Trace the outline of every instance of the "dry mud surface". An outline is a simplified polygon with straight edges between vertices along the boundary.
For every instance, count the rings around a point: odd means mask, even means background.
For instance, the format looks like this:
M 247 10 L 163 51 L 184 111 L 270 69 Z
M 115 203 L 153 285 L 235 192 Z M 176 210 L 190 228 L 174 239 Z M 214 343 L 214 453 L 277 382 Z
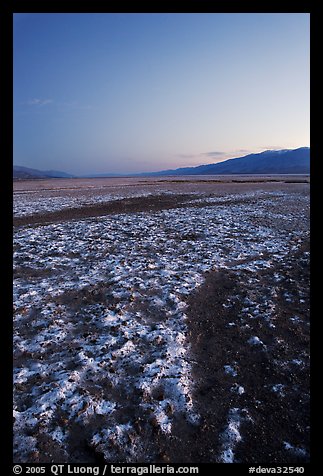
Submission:
M 226 177 L 136 179 L 48 180 L 14 182 L 14 462 L 94 463 L 99 462 L 210 463 L 301 464 L 309 461 L 309 178 L 286 177 Z

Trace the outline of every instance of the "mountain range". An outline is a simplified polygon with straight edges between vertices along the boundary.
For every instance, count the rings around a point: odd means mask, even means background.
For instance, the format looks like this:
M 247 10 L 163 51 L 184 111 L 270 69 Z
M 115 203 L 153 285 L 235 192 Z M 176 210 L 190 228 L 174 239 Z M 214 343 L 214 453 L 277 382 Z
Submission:
M 164 170 L 155 172 L 148 172 L 137 174 L 94 174 L 81 177 L 142 176 L 188 175 L 223 175 L 246 174 L 310 174 L 310 147 L 303 147 L 296 149 L 268 150 L 263 152 L 225 160 L 217 163 L 198 166 Z M 13 166 L 13 179 L 56 178 L 71 178 L 76 176 L 59 171 L 42 171 L 20 166 Z
M 39 178 L 37 179 L 44 178 L 71 178 L 76 176 L 64 172 L 51 170 L 47 171 L 42 171 L 35 169 L 21 166 L 17 166 L 13 165 L 13 179 L 32 179 Z
M 166 170 L 152 173 L 142 174 L 140 175 L 204 175 L 259 174 L 310 174 L 310 147 L 303 147 L 298 149 L 270 150 L 259 153 L 251 154 L 241 157 L 229 159 L 213 164 L 204 165 Z

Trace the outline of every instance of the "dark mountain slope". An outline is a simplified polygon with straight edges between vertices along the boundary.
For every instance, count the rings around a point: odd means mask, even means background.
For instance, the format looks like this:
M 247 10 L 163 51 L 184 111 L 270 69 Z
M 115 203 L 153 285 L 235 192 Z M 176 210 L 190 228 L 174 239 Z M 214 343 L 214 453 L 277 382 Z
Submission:
M 310 148 L 304 147 L 292 150 L 284 150 L 266 151 L 241 157 L 229 159 L 222 162 L 194 167 L 189 167 L 144 174 L 141 175 L 200 175 L 243 174 L 310 174 Z

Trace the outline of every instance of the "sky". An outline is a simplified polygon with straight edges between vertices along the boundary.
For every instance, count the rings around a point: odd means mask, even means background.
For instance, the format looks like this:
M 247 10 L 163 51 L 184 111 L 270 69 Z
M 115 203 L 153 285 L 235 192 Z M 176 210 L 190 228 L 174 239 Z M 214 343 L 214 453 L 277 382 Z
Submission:
M 80 14 L 72 13 L 22 14 L 14 14 L 13 86 L 14 164 L 44 170 L 60 170 L 78 175 L 94 173 L 134 173 L 213 163 L 223 160 L 269 149 L 286 149 L 310 146 L 310 15 L 301 13 L 212 13 Z

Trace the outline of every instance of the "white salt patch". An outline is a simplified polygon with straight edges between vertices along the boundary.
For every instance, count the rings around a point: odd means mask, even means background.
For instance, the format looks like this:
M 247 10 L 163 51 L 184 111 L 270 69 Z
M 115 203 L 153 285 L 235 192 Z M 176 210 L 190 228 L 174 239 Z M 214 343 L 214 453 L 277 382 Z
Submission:
M 288 442 L 284 441 L 283 443 L 284 447 L 287 451 L 289 451 L 296 456 L 304 457 L 308 457 L 308 453 L 305 448 L 296 447 L 291 444 Z
M 281 384 L 276 384 L 271 387 L 271 388 L 273 392 L 277 393 L 282 397 L 286 396 L 285 395 L 284 391 L 285 385 Z
M 242 439 L 240 432 L 240 428 L 241 422 L 248 419 L 248 414 L 246 410 L 242 410 L 238 408 L 231 408 L 228 415 L 227 426 L 221 436 L 222 443 L 222 447 L 221 452 L 219 456 L 219 461 L 225 463 L 234 463 L 234 450 L 236 446 Z
M 66 436 L 63 431 L 62 428 L 58 427 L 56 429 L 51 432 L 51 436 L 55 441 L 62 442 L 66 439 Z
M 301 321 L 301 318 L 298 316 L 292 316 L 294 317 L 290 317 L 290 319 L 292 322 L 296 322 L 296 323 Z
M 224 370 L 226 374 L 234 376 L 237 376 L 238 373 L 237 372 L 232 366 L 228 365 L 224 365 Z
M 231 391 L 238 394 L 239 395 L 241 395 L 245 393 L 245 391 L 244 387 L 239 385 L 240 384 L 235 383 L 231 388 Z
M 282 260 L 289 251 L 292 237 L 284 228 L 277 228 L 270 196 L 262 195 L 261 207 L 231 203 L 227 207 L 227 198 L 219 201 L 219 207 L 187 208 L 157 212 L 110 216 L 36 227 L 22 227 L 15 230 L 15 249 L 14 260 L 16 269 L 27 264 L 29 268 L 42 272 L 45 268 L 54 272 L 45 277 L 30 278 L 20 274 L 14 281 L 14 303 L 17 309 L 14 319 L 15 353 L 26 353 L 23 367 L 15 369 L 15 383 L 25 386 L 14 393 L 15 408 L 19 408 L 25 392 L 29 392 L 32 405 L 19 418 L 19 435 L 38 418 L 49 435 L 54 432 L 53 419 L 57 408 L 63 408 L 69 420 L 84 422 L 95 413 L 108 415 L 108 428 L 92 435 L 104 454 L 109 459 L 109 440 L 129 448 L 129 456 L 134 448 L 127 439 L 132 429 L 115 424 L 113 411 L 118 405 L 122 411 L 123 400 L 107 402 L 86 386 L 91 381 L 97 392 L 107 380 L 118 393 L 119 388 L 143 388 L 144 399 L 139 406 L 152 412 L 163 431 L 170 431 L 174 413 L 180 412 L 190 421 L 199 421 L 199 417 L 194 411 L 190 363 L 188 352 L 185 297 L 203 282 L 205 271 L 217 268 L 234 269 L 234 260 L 247 259 L 246 264 L 237 264 L 242 269 L 249 269 L 251 273 L 270 264 L 271 259 Z M 25 195 L 25 199 L 16 197 L 20 214 L 60 209 L 71 204 L 71 200 L 38 200 Z M 269 317 L 273 311 L 268 301 L 258 310 L 252 301 L 244 304 L 256 315 L 263 315 L 265 306 Z M 102 286 L 103 299 L 88 295 L 87 286 L 94 290 Z M 223 448 L 223 459 L 234 459 L 233 448 Z M 257 217 L 266 217 L 268 227 L 256 227 Z M 239 431 L 239 424 L 235 419 L 228 427 L 232 434 Z M 152 397 L 161 385 L 164 396 L 161 402 Z M 74 297 L 85 296 L 81 306 L 72 307 Z M 304 217 L 294 211 L 291 217 L 297 225 Z M 77 365 L 77 371 L 67 371 L 65 367 L 70 360 L 72 365 Z M 199 238 L 194 242 L 184 237 L 193 232 Z M 44 357 L 40 368 L 34 367 L 34 360 Z M 88 325 L 92 334 L 83 338 L 84 330 Z M 297 226 L 297 236 L 302 238 L 305 232 Z M 166 406 L 167 401 L 174 409 L 169 413 Z M 270 250 L 270 260 L 263 257 Z M 282 204 L 288 195 L 282 194 Z M 243 193 L 234 198 L 247 196 Z
M 116 402 L 102 401 L 95 405 L 95 413 L 102 415 L 111 413 L 112 412 L 113 412 L 116 406 Z
M 260 337 L 254 336 L 248 339 L 248 343 L 251 345 L 263 345 L 263 342 L 258 338 Z
M 302 360 L 298 359 L 294 359 L 290 361 L 292 362 L 291 363 L 295 365 L 300 366 L 304 364 L 304 362 Z

